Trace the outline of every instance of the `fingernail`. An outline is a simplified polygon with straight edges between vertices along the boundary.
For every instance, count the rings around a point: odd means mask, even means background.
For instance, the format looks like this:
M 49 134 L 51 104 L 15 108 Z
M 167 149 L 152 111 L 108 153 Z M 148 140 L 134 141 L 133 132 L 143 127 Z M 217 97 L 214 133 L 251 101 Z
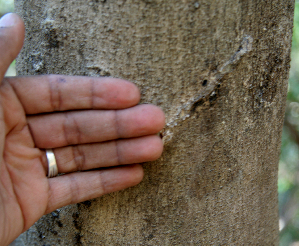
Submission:
M 9 13 L 5 15 L 0 19 L 0 27 L 5 27 L 14 26 L 16 23 L 16 19 L 14 14 L 10 13 Z

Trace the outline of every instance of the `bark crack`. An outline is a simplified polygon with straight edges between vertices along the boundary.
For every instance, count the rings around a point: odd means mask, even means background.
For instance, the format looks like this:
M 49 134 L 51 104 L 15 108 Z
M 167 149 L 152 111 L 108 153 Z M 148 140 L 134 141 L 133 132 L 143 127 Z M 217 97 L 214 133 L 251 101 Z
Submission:
M 213 97 L 216 92 L 217 87 L 219 87 L 221 83 L 221 79 L 227 74 L 233 71 L 243 56 L 252 50 L 253 39 L 250 35 L 245 35 L 241 42 L 241 43 L 237 51 L 231 56 L 229 60 L 224 63 L 220 68 L 215 71 L 210 71 L 205 81 L 209 81 L 209 83 L 205 83 L 204 90 L 196 91 L 194 96 L 191 96 L 189 100 L 185 103 L 179 107 L 177 109 L 176 113 L 169 119 L 161 133 L 162 138 L 164 145 L 171 140 L 173 134 L 171 129 L 177 126 L 180 122 L 184 121 L 191 116 L 191 112 L 194 107 L 202 101 L 212 96 Z

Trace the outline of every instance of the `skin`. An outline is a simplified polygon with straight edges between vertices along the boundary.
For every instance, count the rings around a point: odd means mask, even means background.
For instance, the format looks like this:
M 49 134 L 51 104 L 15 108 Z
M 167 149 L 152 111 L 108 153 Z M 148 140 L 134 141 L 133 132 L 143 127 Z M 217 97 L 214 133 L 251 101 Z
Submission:
M 1 19 L 0 24 L 0 132 L 0 237 L 1 245 L 7 245 L 36 222 L 42 216 L 56 209 L 69 204 L 80 202 L 133 186 L 141 182 L 144 174 L 140 163 L 154 160 L 160 157 L 163 149 L 163 144 L 157 133 L 164 127 L 165 121 L 164 113 L 157 107 L 153 105 L 139 105 L 140 95 L 138 88 L 130 82 L 118 79 L 63 76 L 59 75 L 18 77 L 4 78 L 5 73 L 11 62 L 15 59 L 23 44 L 24 36 L 24 25 L 21 19 L 15 14 L 9 14 Z M 45 149 L 53 149 L 56 159 L 59 173 L 65 174 L 52 178 L 47 178 L 48 167 Z

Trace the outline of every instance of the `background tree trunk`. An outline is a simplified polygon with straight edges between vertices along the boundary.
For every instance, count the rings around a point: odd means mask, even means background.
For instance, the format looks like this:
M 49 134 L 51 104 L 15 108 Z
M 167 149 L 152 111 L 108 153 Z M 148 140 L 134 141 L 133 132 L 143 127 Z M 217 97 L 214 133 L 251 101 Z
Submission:
M 17 62 L 18 74 L 57 74 L 103 76 L 110 76 L 128 79 L 136 83 L 142 91 L 142 102 L 157 104 L 165 110 L 168 123 L 163 133 L 165 150 L 161 160 L 145 165 L 145 179 L 139 186 L 124 191 L 111 194 L 98 199 L 66 207 L 45 216 L 18 239 L 25 245 L 244 245 L 278 245 L 277 171 L 289 68 L 294 0 L 197 0 L 91 0 L 44 0 L 16 0 L 17 11 L 25 19 L 27 30 L 25 46 Z

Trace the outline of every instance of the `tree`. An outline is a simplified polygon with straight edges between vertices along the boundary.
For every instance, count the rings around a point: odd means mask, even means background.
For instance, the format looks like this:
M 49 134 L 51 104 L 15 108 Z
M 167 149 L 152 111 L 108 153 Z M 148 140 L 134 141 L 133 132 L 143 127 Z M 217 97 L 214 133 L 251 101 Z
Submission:
M 60 74 L 121 77 L 135 82 L 141 89 L 143 102 L 150 102 L 162 107 L 166 113 L 168 123 L 161 135 L 165 143 L 164 153 L 160 161 L 145 164 L 146 178 L 139 186 L 94 200 L 66 207 L 45 216 L 19 238 L 26 245 L 192 245 L 222 244 L 277 245 L 278 239 L 277 171 L 288 78 L 294 1 L 290 0 L 242 1 L 198 0 L 170 0 L 124 0 L 60 1 L 56 0 L 38 1 L 15 0 L 17 11 L 26 20 L 27 36 L 24 49 L 17 62 L 18 74 Z

